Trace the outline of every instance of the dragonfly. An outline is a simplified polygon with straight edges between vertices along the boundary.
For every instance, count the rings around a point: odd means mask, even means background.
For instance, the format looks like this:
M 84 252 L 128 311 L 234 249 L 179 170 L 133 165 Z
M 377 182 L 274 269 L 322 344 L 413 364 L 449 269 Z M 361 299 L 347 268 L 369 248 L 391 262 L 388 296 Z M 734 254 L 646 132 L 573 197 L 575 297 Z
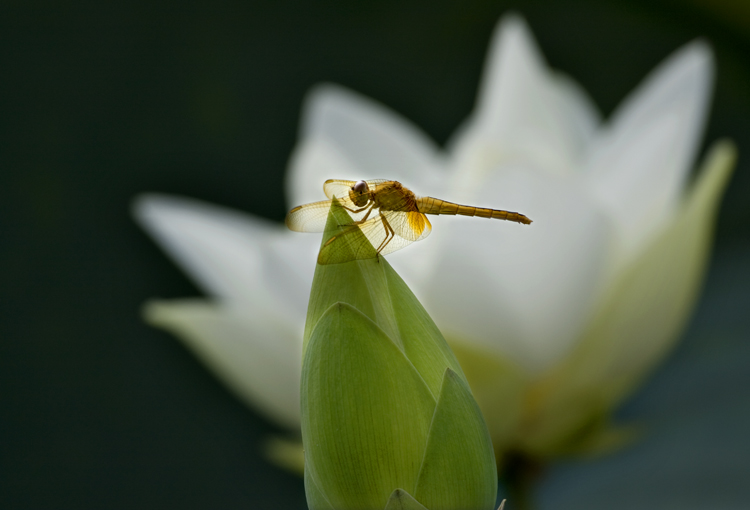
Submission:
M 336 264 L 353 260 L 374 258 L 394 252 L 427 237 L 433 228 L 426 215 L 460 215 L 499 219 L 530 225 L 532 221 L 526 216 L 516 212 L 462 205 L 431 197 L 419 197 L 396 180 L 361 180 L 357 181 L 330 179 L 324 183 L 323 189 L 328 199 L 295 207 L 288 213 L 285 222 L 290 230 L 301 232 L 324 232 L 331 208 L 341 208 L 351 220 L 338 225 L 339 230 L 322 245 L 318 258 L 318 264 Z

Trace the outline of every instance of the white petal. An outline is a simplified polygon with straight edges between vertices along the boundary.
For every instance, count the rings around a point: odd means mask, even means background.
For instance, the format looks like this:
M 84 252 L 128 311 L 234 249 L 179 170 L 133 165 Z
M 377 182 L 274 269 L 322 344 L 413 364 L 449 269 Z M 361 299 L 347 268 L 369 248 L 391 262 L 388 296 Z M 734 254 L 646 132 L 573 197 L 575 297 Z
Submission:
M 634 389 L 673 346 L 696 300 L 710 248 L 710 239 L 721 195 L 733 168 L 736 152 L 731 143 L 716 143 L 706 159 L 705 169 L 675 217 L 643 251 L 617 277 L 597 303 L 597 310 L 570 356 L 537 381 L 534 420 L 538 425 L 524 430 L 532 444 L 548 444 L 555 439 L 569 436 L 573 431 L 561 427 L 579 425 L 589 418 L 595 402 L 601 411 L 612 408 Z
M 502 19 L 493 36 L 475 112 L 463 130 L 459 131 L 456 148 L 460 160 L 465 153 L 483 152 L 484 165 L 476 165 L 476 157 L 471 164 L 459 165 L 468 172 L 487 171 L 501 163 L 521 159 L 531 160 L 550 173 L 564 174 L 576 170 L 599 121 L 599 115 L 582 89 L 570 79 L 548 69 L 525 22 L 520 17 L 511 15 Z
M 302 329 L 294 327 L 279 314 L 271 316 L 252 307 L 211 305 L 200 299 L 168 302 L 152 302 L 147 305 L 145 313 L 148 322 L 174 332 L 207 364 L 224 383 L 246 402 L 278 423 L 292 430 L 297 430 L 300 425 L 300 399 L 299 395 L 301 362 Z
M 438 148 L 421 131 L 406 120 L 376 102 L 340 87 L 331 85 L 322 85 L 313 90 L 307 100 L 303 114 L 300 145 L 305 155 L 309 141 L 323 141 L 327 147 L 326 151 L 335 155 L 331 158 L 339 163 L 337 167 L 328 169 L 320 165 L 309 162 L 306 157 L 295 153 L 287 179 L 287 195 L 293 205 L 321 199 L 323 181 L 330 178 L 372 179 L 377 178 L 401 180 L 405 185 L 419 189 L 427 189 L 430 182 L 441 178 Z M 345 175 L 333 175 L 333 171 L 346 171 Z M 312 190 L 311 183 L 317 183 Z
M 295 321 L 303 324 L 319 240 L 318 236 L 306 236 L 287 231 L 284 226 L 229 210 L 190 199 L 157 195 L 143 195 L 136 200 L 133 211 L 137 220 L 204 290 L 214 296 L 268 309 L 284 308 Z
M 290 159 L 286 180 L 288 203 L 289 208 L 299 205 L 326 199 L 323 189 L 324 182 L 330 178 L 353 180 L 359 180 L 363 178 L 364 172 L 358 168 L 338 149 L 328 139 L 308 137 L 300 142 L 295 148 Z
M 664 357 L 677 340 L 697 300 L 711 248 L 713 231 L 720 201 L 736 161 L 736 150 L 732 143 L 718 142 L 710 149 L 698 179 L 681 205 L 676 216 L 626 272 L 606 318 L 608 325 L 595 332 L 607 340 L 609 355 L 594 356 L 600 367 L 606 367 L 601 375 L 600 389 L 607 392 L 607 400 L 618 401 L 632 391 L 653 366 Z
M 655 69 L 625 101 L 613 116 L 610 126 L 604 129 L 588 164 L 589 181 L 594 193 L 611 212 L 621 229 L 623 246 L 630 253 L 638 249 L 649 237 L 673 213 L 694 160 L 704 126 L 713 78 L 713 58 L 707 45 L 699 41 L 684 47 Z
M 433 274 L 416 293 L 446 336 L 470 342 L 511 358 L 532 372 L 541 370 L 565 354 L 577 338 L 589 317 L 594 302 L 609 278 L 610 225 L 574 179 L 535 175 L 522 166 L 496 172 L 471 205 L 498 206 L 527 214 L 535 223 L 528 226 L 477 218 L 441 217 L 433 221 L 434 233 L 424 244 L 434 239 L 433 248 L 441 255 Z

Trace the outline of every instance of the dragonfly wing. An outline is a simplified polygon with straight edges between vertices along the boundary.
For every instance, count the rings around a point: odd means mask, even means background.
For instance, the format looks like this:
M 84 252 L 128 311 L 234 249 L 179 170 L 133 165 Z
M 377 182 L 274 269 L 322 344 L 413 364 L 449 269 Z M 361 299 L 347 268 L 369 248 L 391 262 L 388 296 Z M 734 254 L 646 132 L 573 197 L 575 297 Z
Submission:
M 431 225 L 427 217 L 422 213 L 418 211 L 382 211 L 383 215 L 398 236 L 412 242 L 424 239 L 431 233 Z
M 383 247 L 379 253 L 381 255 L 386 255 L 401 249 L 413 243 L 413 240 L 406 239 L 402 237 L 397 234 L 395 234 Z
M 396 211 L 384 211 L 377 218 L 380 224 L 383 225 L 383 218 L 391 228 L 392 233 L 387 236 L 385 234 L 381 237 L 384 241 L 383 244 L 375 245 L 381 255 L 389 254 L 407 246 L 421 238 L 415 231 L 412 226 L 407 226 L 411 213 Z M 385 225 L 381 229 L 385 231 Z M 374 236 L 368 236 L 369 239 Z
M 324 191 L 327 197 L 331 198 L 335 197 L 340 198 L 349 198 L 349 192 L 356 182 L 357 181 L 334 179 L 329 179 L 324 184 Z M 392 181 L 381 179 L 365 180 L 370 189 L 374 188 L 378 185 Z
M 285 222 L 287 226 L 290 230 L 301 232 L 323 232 L 326 224 L 332 201 L 330 199 L 318 202 L 310 203 L 296 207 L 289 212 L 286 217 Z
M 370 208 L 358 208 L 347 198 L 340 198 L 335 201 L 331 200 L 327 200 L 311 203 L 296 207 L 288 213 L 285 222 L 287 226 L 290 230 L 302 232 L 324 232 L 332 202 L 339 206 L 345 209 L 350 218 L 352 223 L 363 220 L 368 215 Z
M 324 192 L 329 199 L 335 197 L 339 198 L 346 197 L 348 198 L 349 191 L 354 185 L 356 181 L 333 179 L 329 179 L 324 184 Z
M 394 230 L 387 229 L 383 220 L 385 216 L 389 226 L 390 222 L 386 216 L 375 212 L 375 216 L 362 223 L 343 227 L 343 231 L 330 239 L 321 249 L 318 260 L 319 264 L 332 264 L 356 260 L 375 258 L 378 254 L 383 255 L 391 253 L 414 242 L 418 238 L 408 239 L 401 236 Z
M 371 228 L 374 224 L 372 219 L 360 224 L 353 224 L 346 226 L 342 226 L 341 232 L 330 238 L 321 248 L 318 258 L 318 264 L 333 264 L 347 262 L 353 260 L 357 260 L 375 258 L 377 254 L 369 239 L 365 234 L 366 232 L 377 237 L 378 234 Z M 381 224 L 381 228 L 384 237 L 385 231 Z M 380 219 L 378 215 L 375 219 L 380 223 Z
M 396 182 L 391 180 L 385 179 L 371 179 L 373 180 L 368 180 L 364 181 L 368 184 L 368 187 L 372 189 L 378 185 L 391 182 L 389 183 Z

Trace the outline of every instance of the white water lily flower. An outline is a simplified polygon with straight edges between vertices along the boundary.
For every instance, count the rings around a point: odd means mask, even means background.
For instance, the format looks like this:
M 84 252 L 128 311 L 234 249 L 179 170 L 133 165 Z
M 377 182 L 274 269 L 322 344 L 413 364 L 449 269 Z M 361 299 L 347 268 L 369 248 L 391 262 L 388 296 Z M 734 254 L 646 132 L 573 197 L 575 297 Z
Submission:
M 406 121 L 376 103 L 334 86 L 316 88 L 307 102 L 300 143 L 292 158 L 287 190 L 290 206 L 322 199 L 322 183 L 329 178 L 383 178 L 399 180 L 415 192 L 456 202 L 523 212 L 535 222 L 528 227 L 473 218 L 435 218 L 431 238 L 388 256 L 454 347 L 488 423 L 497 452 L 516 450 L 535 458 L 605 448 L 622 438 L 607 428 L 608 414 L 668 351 L 690 314 L 704 270 L 716 208 L 734 162 L 732 144 L 719 143 L 710 150 L 694 184 L 689 179 L 704 126 L 713 73 L 713 58 L 705 43 L 695 42 L 683 47 L 651 73 L 605 123 L 578 84 L 546 67 L 523 20 L 510 15 L 500 23 L 493 39 L 476 109 L 444 151 Z M 137 219 L 211 296 L 209 300 L 153 302 L 146 311 L 151 322 L 174 331 L 197 351 L 225 382 L 251 404 L 291 430 L 298 428 L 301 338 L 319 238 L 285 231 L 283 226 L 186 199 L 147 195 L 136 203 Z

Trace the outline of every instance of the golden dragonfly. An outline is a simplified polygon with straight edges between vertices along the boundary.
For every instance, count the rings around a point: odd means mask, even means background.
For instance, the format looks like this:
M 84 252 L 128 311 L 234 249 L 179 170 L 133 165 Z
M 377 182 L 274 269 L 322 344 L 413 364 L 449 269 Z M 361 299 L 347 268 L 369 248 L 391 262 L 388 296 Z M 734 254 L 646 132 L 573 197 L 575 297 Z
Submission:
M 348 214 L 352 221 L 339 225 L 341 231 L 329 238 L 321 248 L 318 259 L 318 264 L 334 264 L 359 259 L 376 258 L 393 252 L 427 237 L 433 228 L 425 214 L 473 216 L 511 221 L 523 224 L 531 224 L 531 220 L 523 214 L 508 211 L 462 205 L 430 197 L 419 197 L 399 182 L 391 180 L 363 180 L 355 181 L 331 179 L 324 182 L 324 192 L 329 199 L 295 207 L 286 216 L 286 225 L 290 230 L 302 232 L 324 232 L 331 206 L 342 207 Z

